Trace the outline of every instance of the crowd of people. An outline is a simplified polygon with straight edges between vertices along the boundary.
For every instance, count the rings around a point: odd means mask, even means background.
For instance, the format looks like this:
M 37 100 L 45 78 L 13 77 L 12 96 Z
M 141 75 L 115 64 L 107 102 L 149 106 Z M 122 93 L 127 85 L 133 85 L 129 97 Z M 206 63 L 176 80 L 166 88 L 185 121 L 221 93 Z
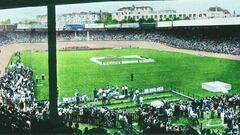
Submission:
M 10 129 L 17 132 L 19 130 L 23 131 L 24 132 L 31 129 L 31 117 L 30 112 L 32 109 L 32 103 L 34 100 L 33 84 L 32 77 L 33 73 L 31 69 L 24 66 L 21 62 L 21 56 L 20 52 L 18 52 L 14 54 L 17 58 L 17 59 L 16 63 L 12 63 L 12 64 L 9 71 L 4 74 L 0 79 L 0 116 L 0 122 L 1 128 L 5 128 Z
M 76 32 L 72 31 L 61 31 L 57 32 L 57 40 L 62 42 L 67 41 L 83 41 L 87 40 L 106 41 L 148 41 L 166 43 L 166 45 L 176 48 L 203 51 L 218 53 L 230 54 L 235 55 L 240 55 L 240 38 L 236 31 L 236 30 L 231 29 L 231 31 L 227 30 L 217 29 L 175 29 L 169 30 L 147 29 L 143 30 L 137 29 L 117 29 L 113 30 L 103 30 L 81 31 Z M 47 31 L 35 31 L 17 32 L 13 32 L 7 31 L 9 32 L 0 32 L 0 45 L 18 43 L 30 43 L 47 42 Z
M 132 117 L 131 119 L 132 114 L 127 112 L 124 112 L 120 110 L 114 111 L 105 107 L 101 108 L 94 106 L 95 105 L 89 106 L 85 106 L 87 105 L 82 106 L 75 104 L 67 103 L 63 103 L 65 104 L 61 104 L 58 109 L 59 115 L 62 120 L 69 122 L 69 121 L 73 122 L 77 122 L 90 124 L 97 125 L 100 127 L 109 128 L 127 128 L 126 126 L 132 125 L 131 124 L 131 123 Z
M 7 70 L 1 78 L 0 76 L 0 134 L 5 133 L 9 134 L 10 133 L 19 134 L 23 133 L 30 134 L 34 132 L 35 134 L 40 132 L 45 133 L 52 132 L 45 126 L 53 126 L 46 122 L 49 114 L 49 108 L 48 110 L 49 103 L 43 103 L 35 101 L 34 88 L 34 83 L 32 79 L 33 71 L 29 68 L 24 66 L 21 60 L 21 52 L 15 52 L 16 62 L 11 61 L 9 66 Z M 63 129 L 68 129 L 63 125 L 57 125 Z
M 200 124 L 200 120 L 220 119 L 224 122 L 219 124 L 225 127 L 225 132 L 223 133 L 219 131 L 215 131 L 207 129 L 202 126 L 199 132 L 204 135 L 206 134 L 236 134 L 236 135 L 240 133 L 240 95 L 231 96 L 225 95 L 220 96 L 215 96 L 203 99 L 199 99 L 186 101 L 181 102 L 177 104 L 170 104 L 166 102 L 163 106 L 159 108 L 151 107 L 145 107 L 139 108 L 138 113 L 141 126 L 144 129 L 153 128 L 153 129 L 157 127 L 163 132 L 167 131 L 175 133 L 180 133 L 184 130 L 179 127 L 172 125 L 171 120 L 173 117 L 178 119 L 182 117 L 191 119 L 191 124 L 192 126 Z
M 21 111 L 24 110 L 26 110 L 25 111 L 29 109 L 31 102 L 35 101 L 34 100 L 33 84 L 32 77 L 33 73 L 31 69 L 27 67 L 23 67 L 25 66 L 21 63 L 21 56 L 20 52 L 15 53 L 17 59 L 16 63 L 12 64 L 10 68 L 11 70 L 5 73 L 0 79 L 0 94 L 2 101 L 4 104 L 9 102 L 10 103 L 17 104 L 17 105 Z
M 17 43 L 36 43 L 47 42 L 47 32 L 45 31 L 22 31 L 24 32 L 20 31 L 19 32 L 7 31 L 0 31 L 0 46 L 3 45 L 5 45 Z

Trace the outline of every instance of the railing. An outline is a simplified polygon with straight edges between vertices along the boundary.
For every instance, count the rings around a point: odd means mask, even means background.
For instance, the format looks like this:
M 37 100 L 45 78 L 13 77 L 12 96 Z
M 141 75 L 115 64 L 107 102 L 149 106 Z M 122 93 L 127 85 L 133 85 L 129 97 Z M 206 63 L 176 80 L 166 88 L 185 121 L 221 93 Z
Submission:
M 178 89 L 173 90 L 173 88 L 171 91 L 178 95 L 185 97 L 192 100 L 194 99 L 198 99 L 203 98 L 198 95 L 191 93 L 188 91 L 186 91 Z

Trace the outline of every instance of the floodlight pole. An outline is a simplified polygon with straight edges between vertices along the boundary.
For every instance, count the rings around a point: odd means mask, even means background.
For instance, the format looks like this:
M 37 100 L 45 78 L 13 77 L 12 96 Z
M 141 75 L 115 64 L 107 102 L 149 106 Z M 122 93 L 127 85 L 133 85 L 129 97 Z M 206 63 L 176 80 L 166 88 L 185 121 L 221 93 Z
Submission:
M 55 121 L 58 120 L 58 114 L 57 103 L 58 98 L 57 83 L 57 58 L 56 53 L 57 55 L 56 44 L 56 15 L 55 6 L 54 4 L 50 4 L 47 6 L 48 22 L 48 62 L 49 80 L 49 95 L 50 107 L 49 105 L 50 113 L 50 119 L 51 121 Z

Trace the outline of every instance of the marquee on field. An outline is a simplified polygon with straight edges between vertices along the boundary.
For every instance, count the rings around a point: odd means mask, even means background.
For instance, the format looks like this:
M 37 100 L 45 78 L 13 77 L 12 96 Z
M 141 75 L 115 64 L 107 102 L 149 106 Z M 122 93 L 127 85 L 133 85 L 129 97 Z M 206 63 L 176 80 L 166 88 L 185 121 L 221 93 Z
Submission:
M 150 58 L 143 57 L 143 56 L 134 55 L 130 55 L 128 56 L 110 56 L 100 57 L 96 57 L 90 58 L 90 60 L 100 65 L 109 65 L 124 64 L 142 63 L 148 63 L 155 62 L 155 60 Z
M 218 81 L 213 81 L 215 82 L 208 82 L 202 83 L 202 88 L 209 91 L 213 92 L 217 92 L 228 93 L 229 89 L 230 91 L 232 87 L 231 84 L 226 83 Z

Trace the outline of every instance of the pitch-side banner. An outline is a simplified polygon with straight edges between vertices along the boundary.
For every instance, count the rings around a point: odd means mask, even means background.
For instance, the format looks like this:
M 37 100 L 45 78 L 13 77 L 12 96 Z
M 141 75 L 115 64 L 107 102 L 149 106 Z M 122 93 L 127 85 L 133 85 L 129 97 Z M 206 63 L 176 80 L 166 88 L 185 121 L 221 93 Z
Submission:
M 122 28 L 139 28 L 139 23 L 123 23 L 122 26 Z
M 95 29 L 104 28 L 104 24 L 85 24 L 85 28 L 90 29 Z
M 121 28 L 121 24 L 107 24 L 106 23 L 105 28 Z
M 157 22 L 157 27 L 172 27 L 173 23 L 172 21 L 164 21 L 160 22 Z
M 20 29 L 24 30 L 22 29 L 28 30 L 26 29 L 31 29 L 33 27 L 31 25 L 23 24 L 18 24 L 17 27 L 17 29 L 22 30 Z
M 35 24 L 30 26 L 32 27 L 30 28 L 35 29 L 47 29 L 48 27 L 46 23 L 46 25 L 42 24 Z

